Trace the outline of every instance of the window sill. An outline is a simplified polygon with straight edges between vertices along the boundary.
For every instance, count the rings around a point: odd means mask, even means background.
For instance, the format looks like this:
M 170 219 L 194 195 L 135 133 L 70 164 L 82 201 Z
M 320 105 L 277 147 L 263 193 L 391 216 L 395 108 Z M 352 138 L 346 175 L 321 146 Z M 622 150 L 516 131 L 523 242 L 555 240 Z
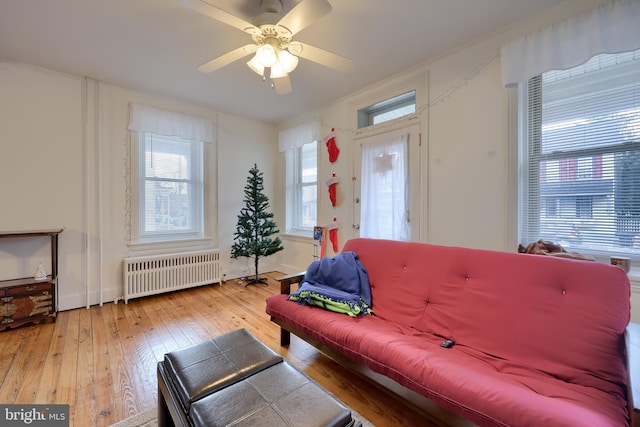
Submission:
M 305 243 L 312 243 L 314 237 L 306 234 L 285 233 L 280 235 L 283 240 L 294 241 Z

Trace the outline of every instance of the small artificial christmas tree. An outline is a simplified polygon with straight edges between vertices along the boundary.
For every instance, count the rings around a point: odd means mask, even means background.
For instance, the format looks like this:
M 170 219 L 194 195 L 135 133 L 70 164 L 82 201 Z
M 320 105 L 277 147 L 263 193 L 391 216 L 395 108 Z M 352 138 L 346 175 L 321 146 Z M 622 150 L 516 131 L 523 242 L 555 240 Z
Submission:
M 267 196 L 263 194 L 263 175 L 254 163 L 247 181 L 244 191 L 245 196 L 244 200 L 245 206 L 241 210 L 234 235 L 235 239 L 231 249 L 231 258 L 235 259 L 239 257 L 254 257 L 255 271 L 255 278 L 249 281 L 245 286 L 257 283 L 267 284 L 266 279 L 259 277 L 258 272 L 259 258 L 271 255 L 284 249 L 279 237 L 269 237 L 280 232 L 276 224 L 272 219 L 274 215 L 267 211 L 269 200 Z

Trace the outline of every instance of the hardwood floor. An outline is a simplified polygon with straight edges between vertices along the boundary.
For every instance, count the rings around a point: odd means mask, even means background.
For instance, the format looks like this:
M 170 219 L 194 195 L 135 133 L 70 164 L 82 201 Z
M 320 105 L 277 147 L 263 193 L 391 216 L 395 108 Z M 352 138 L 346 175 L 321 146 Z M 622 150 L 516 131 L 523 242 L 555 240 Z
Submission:
M 382 392 L 366 380 L 338 364 L 295 336 L 287 349 L 279 346 L 279 327 L 271 322 L 264 310 L 264 298 L 280 290 L 273 278 L 282 274 L 268 273 L 270 286 L 244 286 L 244 282 L 237 280 L 228 281 L 221 286 L 213 285 L 161 295 L 131 300 L 128 304 L 109 304 L 60 312 L 55 323 L 28 326 L 0 333 L 0 404 L 70 404 L 71 426 L 106 426 L 157 405 L 156 365 L 166 353 L 235 329 L 244 327 L 355 410 L 380 427 L 404 425 L 409 426 L 436 426 L 421 413 L 392 395 Z

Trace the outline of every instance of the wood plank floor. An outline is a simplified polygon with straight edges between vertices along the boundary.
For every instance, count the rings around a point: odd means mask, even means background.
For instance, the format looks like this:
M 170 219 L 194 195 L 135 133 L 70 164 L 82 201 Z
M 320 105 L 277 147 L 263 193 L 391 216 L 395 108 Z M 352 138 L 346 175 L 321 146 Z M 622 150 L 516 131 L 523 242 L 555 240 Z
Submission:
M 71 426 L 106 426 L 157 405 L 156 365 L 166 353 L 238 328 L 245 328 L 347 404 L 380 427 L 404 425 L 409 426 L 436 426 L 444 424 L 427 419 L 423 413 L 404 403 L 395 396 L 382 392 L 366 380 L 338 364 L 295 336 L 287 349 L 279 346 L 279 327 L 271 322 L 264 310 L 264 299 L 280 290 L 273 278 L 282 274 L 268 273 L 270 286 L 245 286 L 241 280 L 228 281 L 220 286 L 214 285 L 132 300 L 127 304 L 109 304 L 60 312 L 55 323 L 27 326 L 0 333 L 0 404 L 70 404 Z

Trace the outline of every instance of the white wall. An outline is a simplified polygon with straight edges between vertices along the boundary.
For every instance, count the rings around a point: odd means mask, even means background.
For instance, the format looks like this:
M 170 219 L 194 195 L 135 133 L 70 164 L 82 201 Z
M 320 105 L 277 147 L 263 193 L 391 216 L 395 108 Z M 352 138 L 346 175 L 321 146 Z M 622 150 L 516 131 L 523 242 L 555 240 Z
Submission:
M 217 144 L 210 159 L 210 183 L 219 183 L 211 189 L 212 246 L 222 249 L 222 268 L 229 278 L 244 273 L 245 262 L 231 260 L 229 254 L 238 213 L 242 206 L 243 190 L 250 167 L 256 162 L 264 174 L 265 192 L 270 199 L 278 222 L 282 217 L 276 179 L 277 150 L 275 128 L 271 125 L 222 114 L 182 102 L 129 90 L 91 80 L 27 66 L 0 63 L 0 122 L 3 134 L 0 162 L 0 230 L 25 230 L 64 227 L 59 243 L 59 308 L 63 310 L 99 303 L 101 294 L 104 301 L 111 301 L 122 296 L 122 259 L 131 253 L 128 245 L 130 208 L 127 202 L 127 186 L 129 169 L 128 138 L 129 103 L 134 102 L 172 111 L 208 118 L 217 124 Z M 48 237 L 25 242 L 14 239 L 0 239 L 0 280 L 32 276 L 39 261 L 50 269 Z M 261 261 L 261 272 L 276 268 L 278 257 Z
M 516 231 L 517 199 L 512 195 L 516 169 L 514 151 L 517 147 L 508 147 L 507 92 L 502 85 L 499 52 L 503 43 L 558 21 L 578 14 L 602 2 L 598 0 L 568 0 L 535 16 L 489 35 L 484 38 L 354 94 L 317 111 L 311 112 L 282 124 L 282 129 L 313 117 L 320 117 L 326 130 L 333 126 L 341 128 L 339 143 L 344 160 L 335 165 L 329 164 L 325 152 L 321 151 L 319 170 L 319 223 L 326 224 L 335 213 L 342 221 L 340 232 L 341 245 L 354 234 L 352 230 L 353 194 L 349 181 L 352 176 L 355 146 L 355 111 L 365 105 L 362 100 L 374 100 L 396 85 L 400 87 L 408 81 L 419 81 L 423 72 L 424 91 L 429 101 L 418 101 L 418 110 L 425 109 L 421 116 L 422 146 L 421 240 L 437 244 L 510 251 L 517 250 Z M 290 272 L 304 270 L 310 261 L 313 242 L 297 238 L 288 241 L 283 268 Z M 324 181 L 336 170 L 342 179 L 342 207 L 332 209 L 325 197 Z M 640 294 L 634 293 L 632 300 L 632 320 L 640 322 Z M 640 283 L 634 281 L 634 288 L 640 293 Z
M 57 73 L 22 66 L 0 63 L 0 128 L 2 132 L 0 163 L 0 227 L 3 231 L 66 228 L 59 239 L 59 247 L 64 254 L 59 265 L 59 275 L 64 278 L 61 287 L 74 293 L 83 286 L 83 274 L 85 217 L 83 207 L 83 197 L 85 184 L 82 108 L 84 97 L 82 79 Z M 33 276 L 38 262 L 42 262 L 50 273 L 49 237 L 28 240 L 0 239 L 0 280 Z

